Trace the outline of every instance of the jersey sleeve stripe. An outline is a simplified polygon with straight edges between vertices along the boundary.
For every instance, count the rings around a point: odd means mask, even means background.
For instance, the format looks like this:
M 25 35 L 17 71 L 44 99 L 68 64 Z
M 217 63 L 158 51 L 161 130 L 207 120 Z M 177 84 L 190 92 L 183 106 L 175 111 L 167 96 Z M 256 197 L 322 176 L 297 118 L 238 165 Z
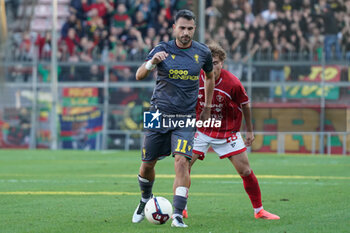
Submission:
M 250 100 L 248 100 L 239 104 L 241 104 L 241 105 L 245 104 L 250 103 Z
M 225 94 L 227 96 L 232 100 L 231 96 L 226 92 L 220 89 L 216 88 L 213 89 L 215 90 Z

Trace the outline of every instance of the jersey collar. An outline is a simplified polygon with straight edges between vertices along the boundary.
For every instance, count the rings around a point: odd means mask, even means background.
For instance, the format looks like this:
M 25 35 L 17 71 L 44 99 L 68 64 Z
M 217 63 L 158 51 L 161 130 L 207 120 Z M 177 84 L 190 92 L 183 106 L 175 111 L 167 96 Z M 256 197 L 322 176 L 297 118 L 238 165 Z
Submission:
M 191 43 L 188 47 L 184 48 L 181 48 L 177 45 L 176 40 L 175 38 L 174 43 L 175 44 L 177 48 L 182 49 L 187 49 L 191 47 L 193 42 L 191 39 Z
M 215 86 L 218 86 L 222 81 L 222 77 L 220 75 L 220 77 L 217 81 L 216 79 Z
M 222 82 L 222 78 L 221 75 L 219 79 L 215 81 L 215 86 L 217 86 Z M 203 81 L 204 83 L 205 81 L 204 76 L 201 76 L 201 77 Z

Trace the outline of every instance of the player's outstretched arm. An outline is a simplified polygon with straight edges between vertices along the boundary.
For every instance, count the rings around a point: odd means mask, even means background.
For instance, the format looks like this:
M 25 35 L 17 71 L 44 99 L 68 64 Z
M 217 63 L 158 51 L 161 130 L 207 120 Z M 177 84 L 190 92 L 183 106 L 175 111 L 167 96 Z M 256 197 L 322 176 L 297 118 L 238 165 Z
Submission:
M 252 123 L 251 116 L 251 111 L 250 104 L 248 103 L 244 104 L 242 104 L 242 109 L 244 117 L 246 124 L 247 131 L 246 133 L 245 142 L 246 146 L 251 146 L 253 141 L 254 141 L 254 135 Z
M 204 121 L 205 120 L 209 119 L 211 116 L 211 108 L 213 95 L 215 83 L 215 79 L 213 71 L 206 73 L 205 88 L 205 104 L 202 112 L 200 116 L 200 119 Z
M 147 62 L 144 63 L 140 66 L 136 72 L 136 80 L 142 80 L 147 77 L 152 70 L 147 70 L 146 67 L 145 68 Z
M 149 74 L 156 66 L 158 64 L 167 58 L 168 54 L 167 52 L 161 51 L 162 52 L 155 53 L 151 60 L 148 61 L 144 63 L 140 66 L 136 72 L 136 80 L 142 80 L 148 76 Z

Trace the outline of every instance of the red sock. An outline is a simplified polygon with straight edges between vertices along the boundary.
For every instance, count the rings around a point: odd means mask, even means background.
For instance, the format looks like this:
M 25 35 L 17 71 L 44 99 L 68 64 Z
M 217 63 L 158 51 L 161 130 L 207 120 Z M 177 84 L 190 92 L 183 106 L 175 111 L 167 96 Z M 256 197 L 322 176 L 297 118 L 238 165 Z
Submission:
M 261 195 L 259 184 L 257 179 L 252 170 L 251 169 L 251 174 L 247 176 L 243 177 L 242 175 L 241 178 L 243 179 L 243 183 L 245 190 L 247 193 L 250 199 L 253 206 L 253 208 L 258 208 L 262 206 Z

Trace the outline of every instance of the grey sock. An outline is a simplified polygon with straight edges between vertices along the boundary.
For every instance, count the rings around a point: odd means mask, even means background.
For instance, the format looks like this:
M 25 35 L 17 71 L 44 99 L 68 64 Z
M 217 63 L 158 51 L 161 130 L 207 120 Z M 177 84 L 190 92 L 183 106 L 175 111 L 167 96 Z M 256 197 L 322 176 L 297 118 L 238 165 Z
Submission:
M 142 195 L 142 199 L 144 202 L 148 200 L 152 195 L 152 189 L 154 181 L 151 182 L 144 178 L 143 178 L 139 175 L 138 174 L 138 179 L 140 188 Z
M 186 206 L 187 202 L 187 198 L 182 196 L 174 195 L 173 202 L 174 210 L 174 214 L 177 214 L 182 216 L 182 213 L 184 209 Z

